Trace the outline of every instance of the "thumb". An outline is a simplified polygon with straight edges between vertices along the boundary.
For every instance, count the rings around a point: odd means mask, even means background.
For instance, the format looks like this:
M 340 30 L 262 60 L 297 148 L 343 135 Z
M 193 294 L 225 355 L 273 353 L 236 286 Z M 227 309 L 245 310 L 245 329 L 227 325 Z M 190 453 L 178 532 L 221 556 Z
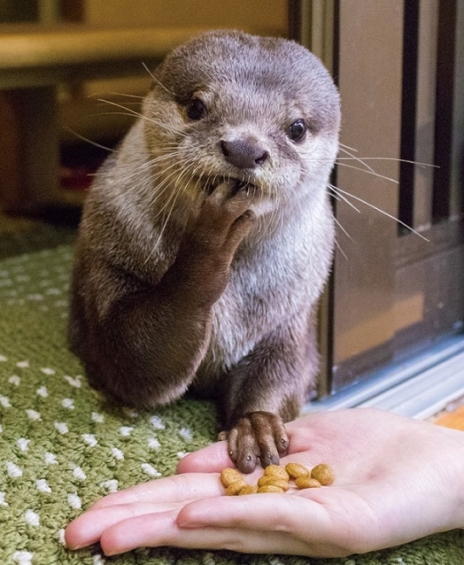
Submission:
M 200 472 L 219 472 L 225 467 L 235 466 L 228 455 L 227 445 L 227 441 L 220 441 L 198 451 L 190 453 L 180 460 L 176 471 L 179 475 L 181 473 Z

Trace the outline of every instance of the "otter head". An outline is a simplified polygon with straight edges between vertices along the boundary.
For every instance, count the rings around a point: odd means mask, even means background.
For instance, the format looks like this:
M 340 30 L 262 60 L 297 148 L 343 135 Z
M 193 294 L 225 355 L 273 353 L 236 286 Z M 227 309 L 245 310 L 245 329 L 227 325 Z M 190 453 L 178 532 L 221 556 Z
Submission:
M 312 191 L 324 189 L 338 149 L 338 133 L 340 120 L 339 97 L 330 75 L 319 60 L 304 47 L 286 39 L 257 37 L 238 32 L 220 31 L 205 34 L 175 49 L 156 70 L 154 87 L 145 100 L 144 111 L 147 143 L 158 178 L 167 191 L 180 191 L 193 199 L 202 191 L 210 191 L 226 179 L 235 179 L 237 188 L 249 191 L 253 196 L 253 211 L 259 216 L 288 204 L 298 205 L 298 201 L 309 196 Z

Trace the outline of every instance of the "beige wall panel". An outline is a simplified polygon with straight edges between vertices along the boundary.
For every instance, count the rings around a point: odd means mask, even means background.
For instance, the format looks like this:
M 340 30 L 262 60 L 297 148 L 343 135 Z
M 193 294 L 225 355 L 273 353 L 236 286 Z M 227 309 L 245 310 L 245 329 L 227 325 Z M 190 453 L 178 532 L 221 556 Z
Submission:
M 287 2 L 283 0 L 236 0 L 232 2 L 225 2 L 221 0 L 110 0 L 87 0 L 85 6 L 85 17 L 88 22 L 97 25 L 142 25 L 178 26 L 245 27 L 258 31 L 263 30 L 275 30 L 285 34 L 287 27 Z

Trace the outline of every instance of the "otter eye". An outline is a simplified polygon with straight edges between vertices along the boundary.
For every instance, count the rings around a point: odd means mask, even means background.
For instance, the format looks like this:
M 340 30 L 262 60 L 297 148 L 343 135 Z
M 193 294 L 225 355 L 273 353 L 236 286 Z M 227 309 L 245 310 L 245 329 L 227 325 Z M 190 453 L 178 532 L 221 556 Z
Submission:
M 206 113 L 206 107 L 200 99 L 196 98 L 192 98 L 187 106 L 187 116 L 192 120 L 199 120 L 203 118 Z
M 306 123 L 303 119 L 299 119 L 290 125 L 287 131 L 287 135 L 292 141 L 297 142 L 301 141 L 304 139 L 307 129 Z

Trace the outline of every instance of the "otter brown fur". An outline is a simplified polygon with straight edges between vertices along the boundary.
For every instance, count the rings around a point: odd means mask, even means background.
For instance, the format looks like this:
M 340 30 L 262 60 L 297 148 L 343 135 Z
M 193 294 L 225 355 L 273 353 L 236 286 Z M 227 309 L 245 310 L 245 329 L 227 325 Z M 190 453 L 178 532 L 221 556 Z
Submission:
M 77 243 L 72 282 L 69 333 L 71 347 L 82 360 L 91 384 L 124 404 L 149 409 L 172 402 L 189 390 L 217 400 L 220 423 L 227 430 L 231 457 L 244 473 L 253 470 L 258 459 L 263 466 L 277 461 L 289 446 L 283 423 L 296 416 L 315 381 L 318 365 L 315 331 L 315 307 L 330 269 L 335 229 L 327 190 L 328 178 L 337 153 L 340 116 L 338 92 L 321 62 L 302 46 L 284 39 L 257 37 L 238 32 L 222 31 L 207 33 L 175 49 L 155 71 L 153 87 L 144 100 L 141 115 L 118 148 L 98 172 L 86 201 Z

